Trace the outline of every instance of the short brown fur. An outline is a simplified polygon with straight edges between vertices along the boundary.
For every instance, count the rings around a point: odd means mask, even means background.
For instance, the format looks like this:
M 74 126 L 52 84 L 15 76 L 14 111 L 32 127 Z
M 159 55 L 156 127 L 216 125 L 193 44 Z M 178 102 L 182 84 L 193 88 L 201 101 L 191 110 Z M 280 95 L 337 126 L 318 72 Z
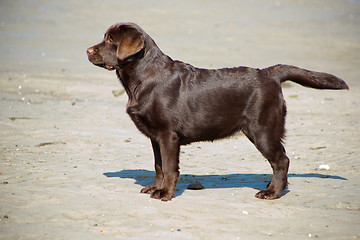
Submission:
M 166 202 L 173 197 L 179 176 L 179 158 L 180 146 L 197 141 L 211 141 L 229 136 L 237 132 L 242 131 L 270 163 L 273 170 L 273 179 L 266 189 L 257 193 L 256 197 L 263 199 L 274 199 L 279 198 L 287 184 L 287 176 L 289 161 L 282 143 L 285 131 L 285 122 L 286 108 L 281 87 L 282 82 L 289 80 L 307 87 L 322 89 L 349 89 L 344 81 L 330 74 L 311 71 L 287 65 L 278 65 L 261 70 L 247 67 L 228 68 L 213 70 L 196 68 L 188 64 L 178 61 L 174 61 L 159 49 L 153 39 L 135 23 L 121 23 L 111 26 L 105 33 L 104 40 L 100 43 L 87 49 L 88 58 L 94 65 L 115 71 L 129 98 L 127 106 L 127 112 L 139 130 L 151 140 L 154 154 L 156 175 L 154 185 L 143 188 L 140 192 L 151 194 L 152 198 L 161 199 Z

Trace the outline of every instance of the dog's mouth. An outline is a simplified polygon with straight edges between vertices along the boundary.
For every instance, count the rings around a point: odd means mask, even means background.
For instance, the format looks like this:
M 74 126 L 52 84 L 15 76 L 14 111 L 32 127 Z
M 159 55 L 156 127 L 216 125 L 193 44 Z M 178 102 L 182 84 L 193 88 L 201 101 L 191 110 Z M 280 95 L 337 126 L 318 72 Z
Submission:
M 115 69 L 116 68 L 112 65 L 108 65 L 104 64 L 104 67 L 108 70 L 110 71 Z
M 101 67 L 106 69 L 110 71 L 115 70 L 115 66 L 111 65 L 108 65 L 104 63 L 92 63 L 95 65 L 99 67 Z
M 106 64 L 103 59 L 102 57 L 90 55 L 89 54 L 88 58 L 90 62 L 99 67 L 105 68 L 106 69 L 110 71 L 111 71 L 115 69 L 115 66 L 110 64 Z

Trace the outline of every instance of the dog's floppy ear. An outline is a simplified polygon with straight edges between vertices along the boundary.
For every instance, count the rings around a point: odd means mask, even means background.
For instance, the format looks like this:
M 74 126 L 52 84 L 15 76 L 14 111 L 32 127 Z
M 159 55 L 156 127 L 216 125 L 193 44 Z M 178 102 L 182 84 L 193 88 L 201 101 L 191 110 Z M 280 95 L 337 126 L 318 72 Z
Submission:
M 144 48 L 144 43 L 145 45 L 143 34 L 136 29 L 130 26 L 123 25 L 119 27 L 120 37 L 120 44 L 117 49 L 117 53 L 116 54 L 118 59 L 122 61 L 123 60 L 137 53 Z

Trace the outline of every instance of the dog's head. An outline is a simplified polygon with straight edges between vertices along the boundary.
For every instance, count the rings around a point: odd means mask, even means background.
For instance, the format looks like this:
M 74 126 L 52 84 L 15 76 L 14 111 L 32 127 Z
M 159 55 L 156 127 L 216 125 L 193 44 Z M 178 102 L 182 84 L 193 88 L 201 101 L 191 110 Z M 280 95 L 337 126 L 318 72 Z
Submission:
M 140 27 L 135 24 L 131 23 L 121 23 L 111 26 L 105 33 L 103 41 L 98 44 L 91 47 L 87 49 L 87 53 L 89 61 L 95 65 L 110 70 L 114 70 L 120 65 L 130 61 L 134 59 L 141 58 L 144 53 L 145 43 L 145 37 L 143 32 Z

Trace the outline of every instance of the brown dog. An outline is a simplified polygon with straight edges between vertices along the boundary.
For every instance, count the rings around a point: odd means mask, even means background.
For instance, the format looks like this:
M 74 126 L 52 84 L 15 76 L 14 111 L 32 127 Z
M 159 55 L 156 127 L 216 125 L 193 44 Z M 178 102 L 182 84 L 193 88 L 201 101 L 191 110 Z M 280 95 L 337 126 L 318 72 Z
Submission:
M 261 70 L 245 67 L 230 68 L 214 70 L 200 69 L 179 61 L 174 61 L 160 50 L 152 38 L 135 23 L 120 23 L 110 27 L 106 32 L 102 42 L 87 49 L 88 60 L 98 66 L 111 70 L 115 70 L 128 96 L 127 112 L 139 130 L 151 139 L 155 160 L 155 166 L 156 174 L 153 186 L 144 187 L 140 192 L 151 194 L 152 198 L 168 201 L 173 197 L 179 176 L 179 156 L 180 146 L 197 141 L 211 141 L 229 136 L 241 130 L 270 163 L 273 170 L 273 178 L 267 189 L 258 192 L 255 197 L 263 199 L 275 199 L 280 197 L 283 190 L 287 184 L 287 175 L 289 164 L 282 142 L 284 136 L 286 108 L 282 92 L 281 83 L 287 80 L 293 81 L 306 87 L 321 89 L 348 89 L 347 84 L 342 80 L 330 74 L 310 71 L 287 65 L 278 65 Z

